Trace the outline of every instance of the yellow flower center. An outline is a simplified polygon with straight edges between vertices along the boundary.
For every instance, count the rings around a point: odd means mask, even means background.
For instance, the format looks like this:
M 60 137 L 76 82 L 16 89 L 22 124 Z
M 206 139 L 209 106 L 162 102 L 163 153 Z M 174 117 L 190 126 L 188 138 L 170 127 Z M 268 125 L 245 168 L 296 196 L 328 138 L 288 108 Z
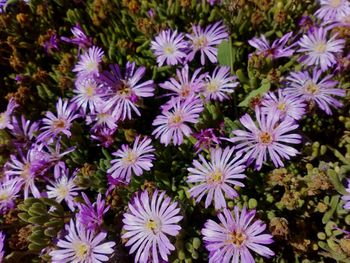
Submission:
M 220 170 L 216 169 L 215 168 L 214 172 L 213 172 L 208 176 L 207 181 L 210 184 L 216 184 L 214 183 L 218 184 L 221 183 L 223 178 L 223 174 Z
M 6 120 L 6 116 L 5 112 L 3 113 L 1 113 L 0 116 L 0 124 L 4 124 Z
M 330 2 L 330 6 L 334 8 L 340 7 L 341 3 L 341 0 L 333 0 L 331 1 Z
M 20 176 L 26 180 L 27 179 L 30 177 L 30 164 L 28 163 L 27 162 L 24 166 Z
M 279 103 L 277 107 L 280 111 L 285 111 L 286 109 L 286 104 L 284 103 Z
M 137 158 L 137 156 L 132 150 L 128 150 L 127 155 L 121 159 L 123 160 L 122 161 L 128 165 L 130 165 L 136 162 Z
M 273 139 L 270 133 L 266 132 L 261 132 L 259 136 L 260 142 L 266 145 L 270 144 L 273 140 Z
M 79 242 L 75 244 L 74 243 L 73 248 L 77 257 L 81 260 L 87 259 L 86 258 L 89 252 L 90 248 L 87 244 L 82 242 Z
M 86 94 L 88 97 L 92 97 L 94 95 L 95 87 L 92 85 L 88 85 L 86 88 Z
M 320 42 L 315 46 L 314 50 L 319 53 L 324 53 L 326 51 L 327 47 L 326 43 L 324 42 Z
M 55 120 L 53 121 L 53 125 L 54 129 L 60 129 L 64 128 L 66 123 L 65 124 L 65 120 L 61 119 L 57 119 L 59 120 Z
M 161 223 L 157 220 L 152 219 L 148 219 L 146 223 L 146 228 L 151 231 L 155 234 L 159 232 L 160 230 Z
M 307 81 L 307 83 L 305 85 L 305 91 L 310 94 L 314 95 L 314 94 L 318 93 L 319 89 L 318 85 L 317 85 L 311 81 Z
M 212 93 L 217 91 L 219 87 L 219 82 L 215 80 L 213 80 L 207 84 L 206 88 L 208 92 Z
M 170 118 L 169 123 L 173 125 L 177 125 L 183 122 L 183 118 L 181 114 L 182 113 L 174 113 L 174 115 Z
M 163 50 L 166 55 L 172 55 L 175 51 L 174 47 L 170 44 L 167 44 L 164 48 Z
M 62 185 L 63 186 L 59 186 L 57 189 L 57 191 L 61 198 L 63 199 L 67 196 L 68 192 L 68 191 L 67 187 Z
M 236 230 L 229 234 L 228 243 L 236 245 L 238 247 L 240 247 L 245 243 L 246 239 L 246 235 L 240 230 Z
M 87 62 L 86 68 L 88 71 L 92 71 L 95 70 L 95 69 L 97 66 L 96 62 L 92 61 L 91 60 L 88 64 Z
M 3 201 L 8 199 L 9 197 L 8 193 L 7 192 L 4 192 L 0 193 L 0 201 Z
M 193 46 L 194 44 L 195 49 L 198 49 L 206 47 L 208 43 L 208 41 L 205 35 L 203 35 L 199 37 L 194 39 L 193 42 Z

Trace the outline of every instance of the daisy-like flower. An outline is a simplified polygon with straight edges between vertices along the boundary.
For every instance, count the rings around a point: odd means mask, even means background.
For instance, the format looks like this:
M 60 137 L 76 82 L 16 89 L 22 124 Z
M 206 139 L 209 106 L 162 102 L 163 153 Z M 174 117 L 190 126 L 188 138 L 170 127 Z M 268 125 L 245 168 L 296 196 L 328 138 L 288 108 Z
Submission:
M 288 82 L 285 91 L 286 94 L 293 96 L 297 96 L 307 101 L 311 101 L 316 103 L 326 114 L 330 115 L 332 114 L 331 107 L 337 108 L 342 107 L 343 104 L 333 97 L 334 96 L 344 97 L 347 92 L 343 89 L 333 88 L 337 86 L 338 82 L 332 79 L 333 75 L 328 75 L 321 79 L 322 71 L 320 70 L 314 69 L 311 77 L 308 71 L 298 72 L 292 72 L 287 78 Z
M 92 45 L 92 38 L 87 36 L 79 24 L 78 24 L 72 28 L 71 31 L 74 36 L 75 37 L 71 39 L 66 37 L 61 37 L 61 41 L 62 40 L 69 43 L 75 44 L 79 46 L 79 48 L 84 48 L 88 47 Z
M 160 87 L 171 91 L 170 95 L 174 96 L 180 99 L 185 99 L 191 96 L 194 96 L 199 93 L 202 89 L 204 85 L 203 80 L 206 74 L 199 75 L 201 69 L 197 69 L 190 78 L 189 72 L 189 68 L 187 63 L 181 70 L 177 69 L 177 78 L 171 78 L 170 80 L 163 83 L 159 84 Z
M 100 79 L 102 83 L 107 86 L 107 89 L 105 97 L 108 100 L 105 104 L 105 110 L 111 110 L 113 115 L 123 120 L 127 119 L 131 119 L 131 114 L 133 110 L 139 117 L 141 114 L 136 104 L 138 99 L 146 97 L 152 97 L 154 94 L 154 87 L 153 80 L 149 80 L 143 83 L 139 83 L 141 79 L 145 74 L 146 70 L 144 66 L 140 67 L 135 70 L 135 62 L 127 62 L 124 77 L 122 75 L 119 66 L 115 65 L 110 66 L 111 72 L 106 71 L 101 75 Z
M 55 138 L 60 134 L 64 134 L 68 137 L 72 136 L 71 135 L 70 129 L 73 120 L 79 117 L 79 115 L 75 113 L 77 107 L 75 103 L 69 103 L 69 105 L 67 100 L 62 100 L 60 97 L 56 105 L 57 117 L 51 112 L 47 112 L 43 121 L 42 121 L 44 125 L 41 129 L 44 131 L 37 137 L 38 142 L 42 142 L 47 140 L 51 141 L 54 137 Z
M 249 44 L 257 49 L 256 53 L 259 55 L 263 55 L 272 59 L 274 59 L 282 57 L 290 57 L 293 55 L 294 51 L 291 47 L 285 47 L 286 44 L 293 34 L 293 32 L 291 32 L 286 34 L 279 39 L 275 40 L 270 46 L 270 44 L 264 35 L 263 36 L 262 34 L 260 38 L 255 37 L 247 42 L 249 43 Z
M 34 139 L 36 135 L 35 134 L 39 129 L 39 122 L 31 122 L 30 120 L 26 120 L 26 118 L 22 115 L 20 119 L 17 118 L 13 116 L 12 119 L 13 130 L 10 130 L 11 134 L 16 138 L 12 140 L 17 147 L 27 148 L 30 146 Z
M 105 242 L 107 234 L 103 232 L 95 234 L 91 231 L 86 229 L 79 223 L 75 223 L 73 219 L 71 219 L 70 223 L 65 226 L 66 230 L 68 233 L 65 237 L 65 239 L 60 239 L 57 244 L 58 249 L 52 251 L 48 254 L 52 257 L 52 263 L 72 262 L 77 263 L 93 263 L 108 262 L 110 256 L 114 251 L 115 242 Z
M 11 98 L 7 106 L 6 111 L 0 113 L 0 130 L 3 129 L 7 128 L 9 129 L 13 129 L 13 126 L 11 122 L 11 116 L 15 108 L 18 106 L 13 98 Z
M 320 0 L 321 7 L 316 11 L 315 15 L 320 19 L 324 21 L 325 23 L 335 21 L 337 18 L 350 15 L 350 2 L 347 0 Z
M 205 97 L 209 100 L 217 100 L 222 101 L 229 98 L 227 94 L 228 93 L 232 93 L 234 92 L 234 88 L 238 86 L 239 83 L 236 81 L 236 77 L 232 76 L 230 76 L 230 67 L 216 67 L 213 72 L 211 76 L 207 76 L 204 86 L 203 93 Z
M 213 146 L 220 144 L 220 140 L 219 137 L 216 136 L 214 132 L 214 129 L 210 128 L 202 130 L 198 133 L 194 133 L 193 136 L 194 137 L 198 140 L 197 141 L 194 146 L 195 149 L 197 154 L 201 151 L 205 149 L 208 149 Z
M 197 159 L 193 161 L 193 167 L 188 168 L 189 174 L 187 182 L 196 184 L 189 190 L 191 197 L 196 198 L 197 203 L 206 195 L 205 205 L 206 209 L 214 200 L 215 205 L 215 209 L 218 209 L 226 207 L 226 202 L 223 192 L 231 199 L 237 197 L 238 193 L 232 188 L 235 186 L 244 186 L 244 184 L 238 181 L 246 177 L 243 173 L 245 169 L 244 161 L 241 157 L 241 155 L 233 155 L 234 148 L 226 147 L 224 150 L 220 148 L 210 150 L 210 159 L 209 163 L 202 155 L 199 155 L 200 163 Z
M 102 59 L 104 55 L 104 53 L 101 48 L 94 46 L 92 46 L 85 52 L 81 55 L 78 62 L 75 67 L 72 71 L 77 73 L 78 77 L 90 77 L 99 76 L 99 66 L 102 61 Z
M 225 209 L 218 216 L 220 223 L 210 220 L 205 223 L 205 227 L 202 229 L 202 233 L 206 248 L 209 252 L 209 263 L 219 262 L 250 263 L 254 263 L 255 261 L 250 251 L 251 250 L 264 257 L 268 258 L 276 254 L 265 245 L 273 243 L 272 235 L 268 234 L 263 234 L 267 226 L 260 220 L 253 221 L 256 213 L 256 210 L 248 211 L 244 207 L 240 213 L 238 206 L 234 207 L 234 215 L 230 210 Z
M 159 114 L 153 122 L 153 126 L 158 126 L 152 133 L 156 138 L 160 138 L 161 143 L 165 144 L 166 146 L 172 141 L 174 145 L 179 145 L 183 143 L 183 138 L 184 136 L 188 137 L 192 132 L 192 129 L 187 125 L 191 123 L 193 124 L 197 123 L 199 118 L 199 114 L 203 111 L 203 106 L 201 100 L 197 98 L 190 97 L 184 101 L 177 100 L 173 98 L 169 103 L 173 108 L 164 110 L 160 116 Z
M 96 105 L 95 112 L 90 114 L 86 118 L 86 123 L 89 125 L 93 123 L 94 123 L 92 130 L 95 132 L 102 129 L 114 130 L 118 127 L 117 122 L 118 122 L 118 118 L 114 115 L 112 113 L 112 109 L 106 109 L 105 107 L 105 103 L 101 102 Z
M 320 27 L 315 27 L 310 29 L 308 33 L 303 35 L 301 39 L 298 42 L 300 48 L 297 52 L 302 52 L 306 54 L 301 57 L 301 61 L 307 65 L 312 66 L 320 66 L 323 71 L 324 71 L 331 67 L 336 63 L 336 59 L 335 54 L 343 51 L 345 40 L 343 39 L 336 39 L 337 35 L 333 35 L 330 39 L 327 39 L 328 32 L 327 29 Z
M 0 183 L 0 213 L 3 214 L 7 212 L 10 209 L 14 208 L 15 204 L 15 199 L 17 198 L 20 191 L 23 183 L 23 179 L 19 177 L 10 178 L 6 175 Z
M 149 171 L 153 166 L 152 162 L 154 158 L 153 152 L 155 150 L 151 144 L 151 139 L 146 137 L 141 140 L 141 136 L 136 136 L 135 140 L 132 148 L 125 144 L 124 143 L 118 151 L 113 153 L 116 158 L 111 161 L 111 168 L 109 168 L 107 172 L 110 173 L 112 178 L 129 183 L 130 181 L 132 172 L 137 176 L 141 176 L 144 170 Z
M 186 34 L 190 41 L 190 48 L 191 50 L 187 57 L 188 61 L 192 61 L 196 53 L 200 50 L 201 56 L 201 64 L 204 65 L 205 63 L 205 56 L 207 56 L 211 63 L 217 63 L 217 48 L 216 46 L 220 44 L 223 40 L 228 39 L 229 35 L 225 26 L 220 22 L 207 26 L 204 31 L 199 25 L 192 25 L 193 34 Z
M 24 199 L 28 198 L 30 191 L 35 198 L 39 198 L 41 195 L 38 189 L 35 184 L 35 178 L 40 175 L 49 168 L 47 159 L 41 155 L 36 153 L 38 152 L 34 149 L 30 149 L 25 156 L 21 153 L 20 159 L 13 155 L 10 156 L 10 160 L 5 165 L 5 175 L 10 178 L 19 177 L 23 179 L 24 189 Z
M 278 96 L 272 92 L 268 92 L 264 97 L 261 104 L 261 112 L 267 115 L 274 113 L 280 114 L 281 119 L 288 117 L 294 118 L 292 119 L 297 120 L 302 118 L 305 114 L 305 109 L 306 105 L 302 99 L 295 95 L 286 95 L 283 90 L 279 89 L 278 92 Z
M 85 114 L 86 114 L 88 108 L 90 112 L 94 112 L 97 104 L 102 103 L 102 94 L 103 96 L 102 84 L 98 84 L 93 78 L 84 78 L 82 79 L 78 79 L 76 82 L 76 88 L 72 91 L 77 94 L 77 95 L 73 97 L 72 101 L 76 103 L 78 107 L 78 108 L 82 108 Z
M 244 153 L 244 159 L 248 161 L 248 165 L 255 160 L 255 168 L 260 171 L 262 165 L 267 159 L 268 154 L 276 167 L 284 166 L 282 159 L 284 158 L 289 160 L 291 156 L 295 156 L 298 152 L 297 150 L 286 144 L 297 144 L 301 143 L 301 137 L 299 134 L 289 133 L 297 128 L 299 126 L 292 119 L 287 118 L 279 122 L 280 116 L 275 112 L 268 115 L 262 114 L 260 113 L 260 109 L 257 107 L 255 111 L 258 124 L 258 127 L 247 113 L 240 118 L 240 123 L 249 131 L 241 130 L 234 130 L 233 133 L 236 136 L 227 140 L 237 144 L 236 149 L 240 149 L 237 153 Z
M 153 50 L 154 54 L 157 58 L 157 63 L 160 68 L 165 62 L 167 65 L 176 65 L 182 61 L 186 56 L 185 50 L 186 50 L 188 43 L 184 41 L 184 37 L 182 33 L 178 34 L 177 30 L 173 31 L 169 30 L 164 30 L 159 33 L 151 43 L 151 49 Z
M 350 210 L 350 179 L 347 179 L 347 188 L 345 189 L 347 193 L 346 194 L 342 196 L 342 199 L 345 203 L 343 207 L 345 208 L 343 209 L 347 209 Z
M 68 179 L 68 174 L 69 174 L 68 170 L 62 169 L 61 171 L 62 175 L 54 182 L 50 182 L 52 184 L 47 186 L 47 193 L 48 197 L 54 199 L 59 203 L 61 203 L 64 199 L 71 211 L 75 210 L 76 203 L 74 199 L 78 194 L 79 187 L 74 184 L 75 177 L 73 176 L 69 178 Z
M 104 214 L 108 211 L 110 207 L 105 205 L 105 200 L 102 200 L 102 195 L 98 193 L 97 201 L 92 204 L 89 199 L 85 193 L 82 193 L 83 198 L 85 202 L 85 204 L 79 203 L 78 205 L 79 209 L 79 213 L 76 215 L 77 219 L 82 226 L 87 229 L 92 231 L 96 233 L 100 228 L 103 222 L 103 218 Z
M 179 215 L 180 210 L 176 202 L 172 203 L 170 198 L 165 196 L 165 192 L 161 192 L 155 191 L 150 199 L 147 191 L 143 191 L 140 195 L 136 195 L 131 203 L 128 204 L 129 212 L 125 213 L 123 221 L 124 225 L 123 227 L 126 232 L 122 237 L 128 239 L 126 245 L 127 247 L 131 246 L 130 255 L 136 251 L 135 262 L 145 263 L 150 262 L 156 263 L 164 261 L 168 263 L 168 256 L 172 250 L 175 250 L 174 245 L 170 243 L 168 236 L 176 236 L 182 228 L 177 224 L 183 217 Z
M 92 130 L 91 139 L 98 141 L 99 141 L 98 146 L 102 146 L 106 148 L 109 148 L 114 142 L 114 134 L 116 130 L 117 129 L 100 128 L 102 129 Z

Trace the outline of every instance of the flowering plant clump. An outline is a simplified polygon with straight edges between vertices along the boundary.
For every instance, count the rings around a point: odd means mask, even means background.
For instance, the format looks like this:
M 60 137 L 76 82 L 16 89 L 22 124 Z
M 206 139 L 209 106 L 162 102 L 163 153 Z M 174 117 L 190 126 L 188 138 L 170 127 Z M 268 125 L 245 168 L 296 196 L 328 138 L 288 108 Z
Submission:
M 0 69 L 0 262 L 64 262 L 87 263 L 110 262 L 225 262 L 229 263 L 274 262 L 350 262 L 350 77 L 350 4 L 348 0 L 322 0 L 318 1 L 288 0 L 241 1 L 235 0 L 152 0 L 71 1 L 59 0 L 0 0 Z

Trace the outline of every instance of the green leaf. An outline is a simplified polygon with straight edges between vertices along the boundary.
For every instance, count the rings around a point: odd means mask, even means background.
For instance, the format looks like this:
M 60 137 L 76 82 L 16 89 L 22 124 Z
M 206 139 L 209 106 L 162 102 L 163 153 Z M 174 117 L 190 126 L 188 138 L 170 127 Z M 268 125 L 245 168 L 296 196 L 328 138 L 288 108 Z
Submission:
M 269 91 L 271 85 L 269 81 L 265 79 L 265 80 L 262 81 L 262 85 L 257 89 L 250 92 L 246 98 L 237 106 L 242 107 L 248 107 L 249 103 L 251 100 L 253 98 L 259 95 L 262 95 L 268 91 Z
M 339 201 L 339 195 L 335 195 L 337 196 L 332 196 L 330 203 L 330 210 L 327 211 L 324 215 L 322 219 L 322 223 L 325 224 L 329 221 L 336 209 Z
M 233 49 L 232 44 L 228 41 L 222 41 L 218 47 L 218 56 L 217 54 L 219 64 L 221 65 L 228 66 L 232 67 L 233 62 L 233 58 L 232 53 L 233 55 Z

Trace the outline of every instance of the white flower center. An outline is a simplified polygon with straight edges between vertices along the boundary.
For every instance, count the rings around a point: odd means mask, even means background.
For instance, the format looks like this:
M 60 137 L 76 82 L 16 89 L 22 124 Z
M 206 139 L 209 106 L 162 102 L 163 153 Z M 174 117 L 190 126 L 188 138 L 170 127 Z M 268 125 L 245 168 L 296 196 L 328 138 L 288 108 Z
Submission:
M 205 35 L 201 35 L 203 36 L 198 37 L 193 40 L 193 45 L 195 49 L 199 49 L 207 47 L 208 43 L 207 37 Z
M 321 54 L 325 52 L 327 49 L 327 44 L 324 42 L 320 42 L 316 44 L 314 49 L 315 51 L 316 52 Z
M 67 186 L 65 185 L 59 185 L 57 188 L 57 192 L 58 196 L 62 199 L 65 199 L 67 196 L 69 192 L 69 190 Z
M 127 165 L 131 165 L 135 163 L 137 159 L 137 155 L 132 150 L 128 150 L 128 151 L 125 157 L 122 158 L 122 162 Z
M 215 80 L 211 80 L 207 85 L 206 88 L 208 92 L 213 93 L 217 91 L 218 91 L 219 87 L 219 81 L 218 81 L 214 79 Z
M 273 140 L 273 138 L 271 134 L 267 132 L 261 132 L 259 135 L 259 139 L 262 144 L 267 145 L 271 144 Z
M 163 50 L 164 54 L 169 56 L 170 55 L 174 54 L 175 50 L 175 48 L 171 43 L 167 43 L 164 47 Z
M 90 246 L 84 242 L 78 241 L 72 246 L 75 253 L 76 257 L 80 260 L 82 261 L 86 259 L 90 253 Z

